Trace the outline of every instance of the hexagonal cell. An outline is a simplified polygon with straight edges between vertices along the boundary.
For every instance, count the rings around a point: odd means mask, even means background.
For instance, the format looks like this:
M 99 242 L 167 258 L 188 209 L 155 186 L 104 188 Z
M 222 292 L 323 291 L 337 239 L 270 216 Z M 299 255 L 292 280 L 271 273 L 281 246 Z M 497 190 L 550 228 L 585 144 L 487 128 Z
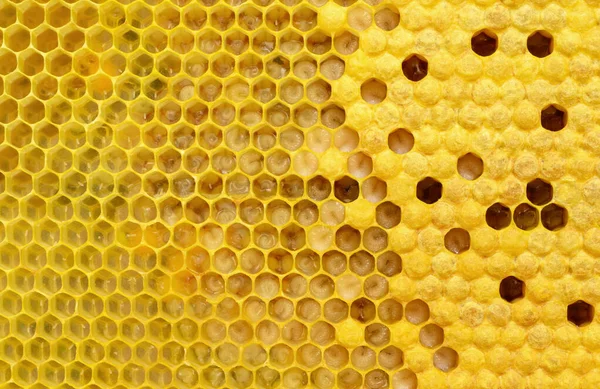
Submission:
M 85 41 L 85 37 L 84 32 L 75 27 L 71 26 L 67 26 L 60 30 L 60 41 L 61 47 L 70 52 L 74 52 L 84 46 Z
M 327 35 L 324 33 L 319 31 L 314 33 L 307 37 L 306 42 L 306 46 L 309 51 L 314 54 L 321 55 L 326 53 L 331 50 L 332 44 L 332 40 L 331 36 Z
M 207 19 L 207 15 L 205 11 L 196 4 L 192 4 L 191 6 L 187 7 L 183 10 L 183 22 L 185 26 L 194 31 L 201 29 L 205 24 Z
M 14 71 L 17 67 L 17 58 L 15 54 L 7 49 L 0 49 L 0 74 L 6 75 Z
M 483 160 L 478 156 L 472 153 L 467 153 L 459 158 L 457 162 L 457 170 L 460 175 L 464 178 L 468 180 L 474 180 L 478 178 L 482 175 L 484 168 Z
M 43 52 L 48 52 L 58 47 L 59 42 L 57 33 L 53 29 L 46 27 L 41 27 L 33 31 L 33 46 L 37 49 Z
M 115 37 L 114 42 L 115 47 L 119 50 L 126 53 L 131 53 L 139 47 L 140 43 L 140 37 L 138 33 L 132 29 L 124 26 L 115 31 L 114 34 Z
M 526 194 L 529 201 L 535 205 L 544 205 L 551 201 L 553 197 L 553 186 L 548 182 L 544 180 L 538 178 L 528 183 L 526 189 Z
M 395 7 L 391 6 L 387 6 L 375 12 L 375 24 L 380 28 L 385 31 L 391 31 L 399 25 L 400 15 L 398 11 Z
M 438 201 L 442 197 L 443 187 L 441 183 L 435 179 L 431 177 L 426 177 L 420 181 L 417 185 L 416 190 L 416 195 L 418 199 L 427 204 L 432 204 Z
M 42 55 L 33 49 L 28 49 L 20 53 L 18 60 L 19 60 L 19 69 L 25 74 L 29 76 L 35 75 L 41 72 L 44 68 L 44 59 Z
M 262 12 L 254 7 L 248 6 L 243 9 L 239 14 L 238 18 L 238 22 L 241 28 L 246 29 L 244 30 L 252 31 L 258 28 L 262 23 Z
M 549 32 L 540 30 L 533 33 L 528 37 L 527 42 L 527 48 L 530 53 L 535 56 L 541 58 L 545 57 L 549 55 L 553 52 L 554 46 L 553 36 Z
M 375 306 L 372 301 L 365 298 L 360 298 L 352 303 L 350 310 L 350 316 L 355 320 L 361 323 L 367 323 L 371 321 L 375 318 L 376 314 L 376 310 Z
M 211 65 L 211 72 L 218 77 L 224 78 L 232 74 L 235 68 L 235 60 L 230 55 L 226 54 L 221 54 L 212 60 Z
M 388 137 L 388 147 L 394 152 L 398 154 L 404 154 L 408 152 L 413 148 L 414 144 L 414 138 L 413 134 L 408 131 L 404 129 L 398 129 L 390 133 Z
M 461 228 L 453 228 L 446 233 L 444 239 L 444 244 L 446 249 L 455 254 L 460 254 L 470 249 L 470 234 L 465 230 Z
M 582 300 L 579 300 L 567 306 L 567 317 L 568 321 L 579 327 L 585 326 L 593 321 L 595 310 L 593 306 Z
M 548 106 L 541 111 L 541 121 L 542 127 L 550 131 L 556 132 L 561 130 L 565 128 L 567 124 L 567 119 L 568 117 L 567 110 L 557 105 L 553 104 Z
M 373 21 L 373 17 L 371 9 L 359 5 L 348 10 L 347 17 L 348 25 L 352 28 L 359 31 L 363 31 L 371 26 Z
M 115 28 L 125 23 L 126 21 L 126 16 L 125 11 L 121 5 L 114 2 L 109 2 L 101 5 L 99 12 L 100 20 L 106 27 L 111 28 Z
M 567 210 L 563 207 L 559 205 L 555 204 L 551 204 L 544 207 L 541 212 L 541 221 L 543 226 L 547 229 L 551 231 L 555 231 L 560 229 L 567 225 L 568 219 L 568 214 Z
M 519 279 L 513 276 L 510 276 L 503 279 L 500 284 L 499 291 L 501 298 L 511 303 L 518 299 L 523 298 L 525 294 L 525 283 Z
M 238 70 L 240 74 L 247 78 L 253 78 L 258 76 L 263 70 L 263 64 L 262 59 L 257 56 L 253 54 L 247 54 L 238 60 Z
M 341 250 L 346 252 L 350 252 L 355 250 L 359 247 L 361 240 L 361 233 L 357 230 L 348 225 L 340 227 L 336 232 L 335 239 L 336 246 Z M 366 252 L 362 252 L 361 255 L 364 254 L 368 257 L 372 256 Z
M 290 21 L 290 16 L 288 11 L 281 7 L 272 7 L 265 15 L 265 23 L 270 30 L 277 31 L 281 31 L 289 25 Z
M 407 320 L 411 323 L 417 325 L 422 323 L 428 320 L 430 316 L 430 311 L 429 307 L 423 300 L 417 299 L 418 300 L 413 300 L 406 304 L 405 311 L 404 313 Z
M 370 202 L 377 203 L 383 200 L 387 195 L 387 186 L 386 182 L 376 177 L 371 177 L 363 182 L 362 189 L 362 193 L 364 198 Z
M 12 25 L 16 22 L 17 18 L 17 13 L 15 8 L 12 4 L 8 3 L 3 3 L 0 7 L 0 27 L 6 28 Z
M 488 30 L 482 30 L 477 32 L 472 36 L 471 41 L 471 47 L 473 51 L 480 56 L 485 57 L 492 55 L 496 51 L 498 47 L 498 39 L 496 34 Z
M 28 28 L 32 29 L 40 25 L 44 20 L 44 9 L 38 5 L 34 3 L 30 4 L 24 4 L 24 7 L 20 8 L 18 12 L 19 21 Z
M 168 37 L 161 31 L 156 28 L 152 27 L 143 31 L 142 40 L 142 44 L 145 49 L 151 53 L 158 53 L 164 50 L 168 45 Z
M 538 225 L 539 221 L 539 214 L 538 210 L 534 207 L 526 203 L 522 203 L 516 207 L 514 211 L 513 218 L 516 226 L 520 229 L 528 231 L 534 228 Z
M 359 189 L 359 185 L 357 181 L 347 176 L 345 176 L 340 179 L 335 181 L 334 186 L 334 194 L 337 199 L 345 203 L 353 202 L 358 198 L 360 190 Z
M 111 48 L 113 44 L 113 37 L 111 33 L 102 27 L 98 26 L 94 26 L 91 30 L 86 32 L 86 41 L 89 48 L 94 51 L 99 53 L 107 50 Z
M 135 3 L 127 9 L 128 19 L 133 27 L 142 29 L 148 27 L 152 24 L 153 20 L 153 11 L 149 8 L 143 4 L 139 3 Z
M 308 7 L 301 7 L 293 12 L 292 23 L 294 27 L 301 31 L 305 32 L 310 30 L 316 26 L 317 22 L 317 13 L 312 9 Z
M 66 6 L 59 2 L 54 2 L 54 4 L 47 6 L 46 11 L 46 19 L 49 24 L 54 27 L 62 27 L 70 21 L 71 15 L 70 9 L 66 7 Z
M 99 22 L 99 18 L 98 11 L 95 5 L 90 3 L 86 1 L 78 1 L 73 8 L 73 19 L 78 26 L 85 28 L 91 27 Z
M 372 171 L 373 167 L 373 163 L 371 157 L 364 153 L 360 152 L 350 156 L 347 161 L 347 166 L 348 172 L 358 178 L 363 178 L 368 176 Z
M 180 22 L 180 13 L 178 9 L 167 4 L 165 4 L 160 6 L 154 11 L 156 16 L 156 24 L 165 29 L 168 30 L 172 29 L 178 26 Z
M 364 82 L 361 86 L 361 95 L 364 101 L 370 104 L 377 104 L 382 102 L 386 98 L 387 94 L 387 85 L 383 82 L 377 79 L 371 79 Z
M 7 47 L 14 51 L 23 51 L 29 46 L 30 42 L 30 32 L 26 29 L 19 25 L 15 25 L 5 30 L 4 35 L 4 42 Z
M 500 203 L 495 203 L 489 207 L 486 211 L 486 221 L 487 225 L 496 230 L 500 230 L 505 228 L 509 226 L 511 222 L 512 217 L 510 208 Z
M 425 347 L 430 348 L 436 348 L 442 344 L 444 340 L 444 332 L 442 328 L 435 324 L 428 324 L 421 328 L 419 335 L 419 339 L 421 344 Z
M 275 49 L 276 43 L 276 38 L 268 31 L 263 30 L 258 32 L 256 36 L 252 39 L 252 47 L 255 52 L 260 55 L 266 55 L 270 53 Z
M 355 52 L 359 47 L 359 37 L 348 31 L 345 31 L 340 34 L 336 34 L 334 40 L 334 47 L 340 54 L 345 55 L 349 55 Z
M 408 80 L 412 81 L 417 82 L 421 80 L 427 76 L 428 72 L 428 64 L 427 60 L 423 57 L 416 54 L 412 54 L 405 59 L 402 64 L 402 70 L 404 75 Z
M 447 347 L 442 347 L 435 352 L 433 358 L 433 363 L 436 368 L 444 372 L 449 372 L 455 369 L 458 365 L 459 357 L 457 352 L 451 348 Z
M 230 8 L 226 7 L 216 7 L 211 10 L 210 19 L 211 26 L 216 29 L 220 31 L 225 31 L 231 27 L 232 27 L 235 22 L 235 14 Z
M 66 53 L 59 51 L 54 51 L 46 56 L 46 64 L 47 68 L 52 75 L 57 76 L 62 76 L 68 73 L 72 68 L 72 59 L 70 55 Z
M 5 80 L 6 84 L 6 93 L 7 93 L 16 99 L 21 99 L 25 97 L 30 93 L 31 89 L 31 84 L 30 79 L 22 74 L 18 73 L 12 73 L 11 75 L 7 76 Z

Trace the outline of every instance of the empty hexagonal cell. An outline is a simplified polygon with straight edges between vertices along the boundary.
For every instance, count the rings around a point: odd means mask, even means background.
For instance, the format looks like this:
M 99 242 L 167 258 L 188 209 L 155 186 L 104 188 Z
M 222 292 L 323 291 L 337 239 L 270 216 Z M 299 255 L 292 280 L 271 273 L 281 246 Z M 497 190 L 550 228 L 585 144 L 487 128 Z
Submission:
M 406 319 L 411 323 L 417 325 L 422 323 L 428 320 L 430 316 L 430 311 L 429 306 L 422 300 L 418 299 L 409 302 L 406 306 L 404 312 Z
M 15 25 L 5 30 L 4 35 L 4 42 L 7 47 L 14 51 L 21 51 L 25 49 L 29 46 L 30 42 L 30 33 L 28 29 L 26 29 L 19 25 Z
M 513 276 L 510 276 L 503 279 L 500 283 L 499 292 L 501 297 L 508 302 L 512 302 L 525 296 L 525 283 L 519 279 Z
M 19 69 L 28 76 L 32 76 L 39 73 L 43 70 L 44 66 L 44 59 L 41 54 L 36 51 L 32 49 L 28 49 L 19 54 Z
M 367 103 L 372 104 L 377 104 L 385 100 L 387 93 L 387 87 L 385 83 L 377 79 L 371 79 L 361 84 L 361 96 Z
M 416 190 L 416 195 L 418 199 L 427 204 L 432 204 L 438 201 L 442 196 L 443 187 L 441 183 L 435 179 L 430 177 L 426 177 L 420 181 L 417 185 Z
M 554 104 L 548 106 L 541 111 L 541 121 L 542 127 L 548 130 L 553 132 L 563 130 L 567 124 L 567 117 L 568 115 L 566 109 Z
M 405 77 L 411 81 L 415 81 L 416 82 L 422 80 L 428 73 L 428 64 L 427 60 L 423 57 L 416 54 L 412 54 L 403 61 L 402 66 L 402 70 Z
M 459 254 L 466 251 L 470 249 L 470 234 L 465 230 L 461 228 L 453 228 L 447 232 L 444 238 L 444 244 L 447 250 L 455 254 Z
M 498 39 L 496 34 L 488 30 L 482 30 L 474 34 L 471 39 L 471 47 L 473 51 L 480 56 L 486 57 L 491 55 L 497 50 L 498 46 Z
M 457 169 L 460 175 L 464 178 L 468 180 L 474 180 L 478 178 L 482 175 L 484 168 L 483 160 L 478 156 L 472 153 L 467 153 L 459 158 L 457 162 Z
M 538 210 L 534 207 L 526 203 L 522 203 L 515 208 L 513 215 L 513 219 L 516 225 L 519 229 L 526 230 L 530 230 L 536 227 L 539 223 L 539 214 Z
M 6 49 L 0 49 L 0 74 L 5 75 L 9 74 L 16 69 L 17 65 L 17 56 L 13 52 Z
M 551 231 L 555 231 L 560 229 L 567 225 L 568 218 L 568 214 L 567 210 L 563 207 L 559 205 L 555 204 L 549 204 L 542 209 L 541 214 L 541 221 L 543 226 L 547 229 Z
M 526 191 L 527 198 L 535 205 L 544 205 L 551 201 L 553 197 L 553 186 L 548 182 L 544 180 L 538 178 L 531 181 L 527 184 Z
M 553 52 L 554 46 L 553 37 L 549 32 L 540 30 L 533 33 L 527 38 L 527 48 L 530 53 L 535 56 L 541 58 L 545 57 L 549 55 Z
M 442 347 L 435 352 L 433 358 L 433 363 L 436 368 L 444 372 L 448 372 L 454 370 L 458 365 L 459 357 L 457 352 L 451 348 L 447 347 Z
M 113 37 L 111 33 L 102 27 L 98 26 L 95 26 L 86 33 L 86 42 L 89 48 L 94 51 L 100 53 L 105 51 L 111 48 L 113 44 Z
M 33 3 L 31 4 L 25 4 L 25 6 L 19 9 L 18 17 L 20 22 L 28 28 L 32 29 L 43 23 L 44 19 L 44 9 L 37 4 Z
M 73 8 L 73 19 L 76 24 L 81 27 L 86 28 L 92 27 L 92 26 L 97 24 L 99 20 L 98 10 L 95 5 L 87 2 L 77 2 Z
M 593 306 L 582 300 L 579 300 L 567 306 L 567 317 L 568 321 L 574 324 L 579 327 L 584 326 L 592 322 L 594 316 L 595 310 Z
M 511 210 L 506 206 L 500 203 L 495 203 L 489 207 L 486 211 L 486 221 L 487 225 L 496 230 L 500 230 L 505 228 L 509 226 L 511 222 Z

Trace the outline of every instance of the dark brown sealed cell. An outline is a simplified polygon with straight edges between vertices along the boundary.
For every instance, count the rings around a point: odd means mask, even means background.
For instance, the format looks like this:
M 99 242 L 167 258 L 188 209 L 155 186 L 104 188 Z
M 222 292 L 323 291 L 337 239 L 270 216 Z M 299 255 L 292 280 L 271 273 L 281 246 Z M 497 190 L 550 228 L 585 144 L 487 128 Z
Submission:
M 550 131 L 556 132 L 564 129 L 567 124 L 567 111 L 564 109 L 556 105 L 550 105 L 541 111 L 541 121 L 542 127 Z
M 483 30 L 475 33 L 471 39 L 471 47 L 474 52 L 480 56 L 486 57 L 491 55 L 497 50 L 498 44 L 498 39 L 496 35 L 492 32 L 488 30 Z
M 459 254 L 466 251 L 470 249 L 470 234 L 465 230 L 461 228 L 454 228 L 447 232 L 444 238 L 444 242 L 445 248 L 455 254 Z
M 525 203 L 523 203 L 515 208 L 513 217 L 516 225 L 519 229 L 526 230 L 530 230 L 536 227 L 539 223 L 539 214 L 538 210 L 534 207 Z
M 510 276 L 503 279 L 500 284 L 499 291 L 501 297 L 508 302 L 512 302 L 523 297 L 525 293 L 525 283 L 519 279 L 513 276 Z
M 500 203 L 495 203 L 488 208 L 486 212 L 486 223 L 492 228 L 496 230 L 500 230 L 505 228 L 509 226 L 511 222 L 511 213 L 510 209 L 506 206 Z
M 541 58 L 545 57 L 549 55 L 553 52 L 553 38 L 551 34 L 545 31 L 536 31 L 529 36 L 527 40 L 527 47 L 529 52 L 533 55 L 537 57 Z
M 569 305 L 567 311 L 567 317 L 570 322 L 580 327 L 589 324 L 593 319 L 595 310 L 593 306 L 581 300 L 579 300 L 574 303 Z
M 428 73 L 428 63 L 426 59 L 418 55 L 414 54 L 408 57 L 403 61 L 402 65 L 402 69 L 405 77 L 412 81 L 416 82 L 422 80 Z
M 430 177 L 426 177 L 417 184 L 416 190 L 418 199 L 427 204 L 432 204 L 436 202 L 441 198 L 443 189 L 442 184 L 438 181 Z
M 532 204 L 536 205 L 544 205 L 551 201 L 553 197 L 553 188 L 551 184 L 541 179 L 535 179 L 527 184 L 526 193 L 527 197 Z
M 345 203 L 348 203 L 354 201 L 358 198 L 359 194 L 359 185 L 357 181 L 347 176 L 345 176 L 335 182 L 334 187 L 334 194 L 337 199 Z
M 568 220 L 568 214 L 567 210 L 563 207 L 555 204 L 551 204 L 544 207 L 541 212 L 541 218 L 542 224 L 547 230 L 554 231 L 560 229 L 566 225 Z

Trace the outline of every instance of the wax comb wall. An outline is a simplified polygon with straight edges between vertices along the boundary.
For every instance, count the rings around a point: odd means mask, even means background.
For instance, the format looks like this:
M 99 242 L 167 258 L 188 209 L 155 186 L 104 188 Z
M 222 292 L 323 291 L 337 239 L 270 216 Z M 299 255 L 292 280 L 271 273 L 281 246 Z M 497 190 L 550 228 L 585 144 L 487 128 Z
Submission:
M 28 388 L 375 389 L 540 388 L 597 389 L 600 385 L 600 324 L 594 308 L 600 302 L 600 177 L 600 81 L 600 3 L 596 0 L 364 0 L 0 0 L 0 389 Z

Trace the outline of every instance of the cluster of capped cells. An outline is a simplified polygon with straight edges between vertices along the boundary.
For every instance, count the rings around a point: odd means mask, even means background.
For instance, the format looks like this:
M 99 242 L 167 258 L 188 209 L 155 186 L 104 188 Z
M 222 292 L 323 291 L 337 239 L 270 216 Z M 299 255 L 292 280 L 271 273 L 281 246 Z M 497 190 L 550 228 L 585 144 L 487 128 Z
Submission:
M 599 303 L 600 207 L 600 85 L 597 61 L 600 56 L 600 3 L 596 0 L 447 0 L 0 0 L 0 389 L 33 388 L 164 388 L 359 389 L 522 388 L 595 389 L 600 387 L 600 323 L 593 307 Z

